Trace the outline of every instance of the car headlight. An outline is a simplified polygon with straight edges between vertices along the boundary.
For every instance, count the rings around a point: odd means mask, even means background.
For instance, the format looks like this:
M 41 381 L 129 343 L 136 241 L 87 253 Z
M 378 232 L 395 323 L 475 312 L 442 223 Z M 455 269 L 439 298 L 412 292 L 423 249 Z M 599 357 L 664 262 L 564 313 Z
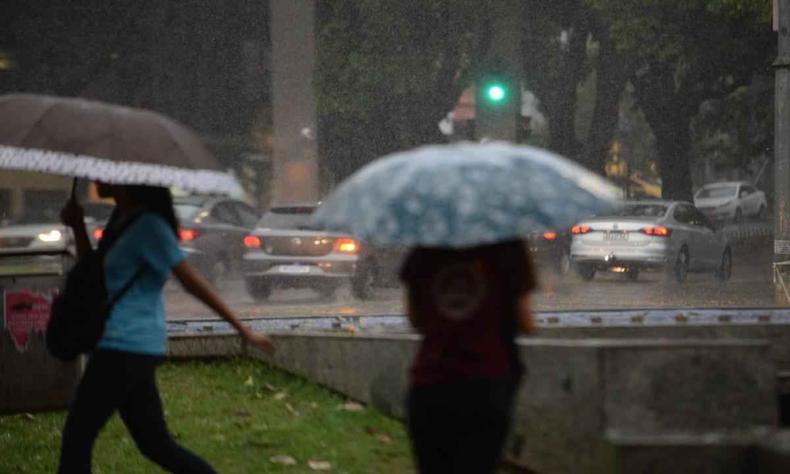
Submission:
M 63 239 L 63 234 L 58 230 L 54 229 L 48 232 L 38 234 L 37 237 L 40 241 L 48 243 L 52 243 L 59 242 Z

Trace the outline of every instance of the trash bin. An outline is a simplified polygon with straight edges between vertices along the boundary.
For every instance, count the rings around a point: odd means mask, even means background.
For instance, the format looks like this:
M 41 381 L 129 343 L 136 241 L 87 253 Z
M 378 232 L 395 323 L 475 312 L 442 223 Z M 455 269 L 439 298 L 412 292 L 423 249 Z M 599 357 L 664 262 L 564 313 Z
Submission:
M 52 298 L 61 286 L 66 273 L 73 263 L 73 257 L 67 251 L 33 252 L 6 252 L 0 253 L 0 356 L 0 414 L 5 414 L 63 408 L 67 406 L 82 372 L 82 359 L 65 364 L 49 355 L 45 344 L 45 334 Z

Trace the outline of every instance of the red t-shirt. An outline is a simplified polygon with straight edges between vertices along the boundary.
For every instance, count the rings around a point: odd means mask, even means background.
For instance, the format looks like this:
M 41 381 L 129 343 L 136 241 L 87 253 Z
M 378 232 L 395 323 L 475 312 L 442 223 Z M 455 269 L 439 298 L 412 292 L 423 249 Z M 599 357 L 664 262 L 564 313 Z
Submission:
M 525 244 L 519 240 L 461 250 L 432 248 L 417 248 L 410 253 L 401 271 L 401 279 L 408 287 L 410 303 L 418 328 L 424 337 L 411 371 L 412 383 L 416 385 L 440 384 L 479 378 L 499 379 L 519 376 L 521 370 L 514 341 L 517 330 L 517 314 L 516 303 L 519 297 L 534 288 L 535 282 L 532 268 Z

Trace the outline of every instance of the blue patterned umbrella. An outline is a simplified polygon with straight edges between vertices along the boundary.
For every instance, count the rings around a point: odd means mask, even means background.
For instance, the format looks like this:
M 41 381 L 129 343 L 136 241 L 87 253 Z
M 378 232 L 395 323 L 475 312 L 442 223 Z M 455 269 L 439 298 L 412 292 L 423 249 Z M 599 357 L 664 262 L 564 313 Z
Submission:
M 534 231 L 567 229 L 580 219 L 612 210 L 622 193 L 604 179 L 573 162 L 542 149 L 498 142 L 484 144 L 468 143 L 427 146 L 386 156 L 364 167 L 344 181 L 327 199 L 314 216 L 313 225 L 324 229 L 349 233 L 357 238 L 374 243 L 431 246 L 466 247 L 523 237 Z

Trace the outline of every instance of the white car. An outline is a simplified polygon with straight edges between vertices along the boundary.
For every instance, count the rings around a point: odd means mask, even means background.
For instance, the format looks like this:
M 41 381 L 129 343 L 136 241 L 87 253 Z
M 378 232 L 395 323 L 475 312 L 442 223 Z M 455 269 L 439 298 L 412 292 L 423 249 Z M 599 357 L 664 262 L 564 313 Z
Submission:
M 10 253 L 27 252 L 34 253 L 39 252 L 62 251 L 74 252 L 74 242 L 71 230 L 59 222 L 58 210 L 43 208 L 32 208 L 17 218 L 6 222 L 0 222 L 0 255 Z M 112 205 L 101 203 L 84 203 L 85 222 L 90 234 L 96 224 L 105 222 L 113 209 Z
M 720 222 L 726 221 L 736 223 L 741 221 L 744 217 L 751 216 L 761 219 L 765 217 L 767 212 L 767 203 L 765 193 L 755 188 L 752 184 L 742 181 L 733 181 L 708 184 L 699 189 L 695 194 L 694 199 L 695 206 L 713 221 Z
M 585 220 L 572 227 L 570 258 L 580 277 L 586 281 L 591 280 L 597 272 L 606 271 L 620 273 L 634 281 L 642 270 L 663 270 L 668 278 L 683 282 L 689 272 L 711 271 L 722 282 L 730 279 L 732 264 L 732 251 L 724 234 L 713 226 L 705 216 L 690 203 L 680 201 L 649 200 L 625 202 L 614 214 Z

